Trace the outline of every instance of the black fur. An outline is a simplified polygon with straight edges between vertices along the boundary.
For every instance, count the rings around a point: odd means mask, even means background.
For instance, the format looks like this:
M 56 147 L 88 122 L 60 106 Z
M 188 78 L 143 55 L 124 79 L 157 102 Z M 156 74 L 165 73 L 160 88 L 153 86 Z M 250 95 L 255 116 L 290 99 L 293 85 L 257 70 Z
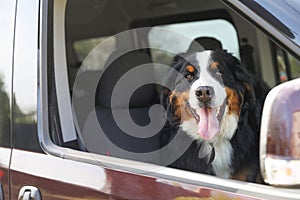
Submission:
M 238 173 L 245 167 L 250 167 L 251 174 L 250 172 L 245 180 L 248 181 L 255 182 L 257 177 L 259 174 L 259 140 L 260 122 L 263 103 L 266 95 L 269 89 L 267 85 L 262 81 L 260 81 L 251 74 L 245 69 L 237 58 L 226 52 L 219 50 L 215 50 L 211 55 L 213 60 L 218 62 L 219 64 L 218 68 L 222 74 L 223 82 L 225 86 L 233 89 L 241 94 L 240 98 L 243 99 L 237 130 L 230 142 L 233 148 L 232 164 L 233 174 L 234 175 Z M 167 84 L 174 86 L 173 88 L 163 88 L 161 95 L 161 103 L 167 111 L 167 118 L 168 120 L 165 126 L 168 131 L 162 138 L 162 144 L 163 146 L 169 143 L 176 134 L 181 134 L 184 139 L 189 137 L 180 127 L 180 119 L 177 119 L 174 114 L 175 109 L 174 104 L 170 103 L 169 97 L 171 93 L 175 88 L 175 85 L 179 83 L 174 73 L 170 72 L 170 73 L 166 80 Z M 188 149 L 180 158 L 170 165 L 172 167 L 209 174 L 213 174 L 210 158 L 204 158 L 200 159 L 198 155 L 202 145 L 200 142 L 195 140 Z M 186 61 L 185 57 L 190 55 L 179 55 L 174 60 L 173 68 L 178 72 L 182 72 L 182 68 L 187 61 Z

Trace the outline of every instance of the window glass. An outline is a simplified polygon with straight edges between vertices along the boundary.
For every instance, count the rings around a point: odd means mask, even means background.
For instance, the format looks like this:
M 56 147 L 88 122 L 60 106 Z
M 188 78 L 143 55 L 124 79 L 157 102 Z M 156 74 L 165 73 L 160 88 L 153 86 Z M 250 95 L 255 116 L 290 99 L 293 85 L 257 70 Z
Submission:
M 14 19 L 15 1 L 8 1 L 1 4 L 0 9 L 1 16 L 0 19 L 0 26 L 5 28 L 0 28 L 0 56 L 0 105 L 1 103 L 0 110 L 0 146 L 10 147 L 10 113 L 11 109 L 10 105 L 11 101 L 11 84 L 12 62 L 14 27 Z
M 150 44 L 158 49 L 151 49 L 152 59 L 156 62 L 166 64 L 170 64 L 175 52 L 175 54 L 182 53 L 188 51 L 192 48 L 190 43 L 193 39 L 200 42 L 203 41 L 202 47 L 206 48 L 206 43 L 217 41 L 221 42 L 221 48 L 226 50 L 234 55 L 239 58 L 240 57 L 239 50 L 239 45 L 238 40 L 237 33 L 233 25 L 227 21 L 222 19 L 216 19 L 212 20 L 209 20 L 193 22 L 180 23 L 167 25 L 157 26 L 152 29 L 149 34 L 148 39 Z M 177 40 L 178 33 L 191 40 Z M 167 34 L 161 32 L 166 29 L 171 31 Z M 164 51 L 159 49 L 167 49 L 172 51 L 173 53 Z M 210 45 L 209 48 L 213 48 Z M 162 31 L 158 31 L 161 29 Z
M 280 83 L 285 82 L 288 80 L 288 76 L 287 69 L 288 71 L 285 58 L 286 53 L 285 55 L 285 53 L 282 49 L 277 46 L 275 47 L 276 51 L 276 64 L 278 72 L 279 81 Z
M 105 40 L 109 38 L 110 37 L 98 37 L 96 38 L 92 38 L 81 40 L 75 41 L 74 44 L 74 49 L 76 53 L 78 61 L 83 62 L 83 61 L 94 48 L 99 44 Z
M 291 77 L 292 79 L 297 78 L 299 78 L 300 76 L 300 61 L 290 54 L 288 54 L 288 59 L 290 63 L 291 71 Z
M 42 152 L 38 139 L 37 128 L 37 76 L 38 46 L 37 42 L 38 32 L 38 27 L 37 10 L 36 5 L 20 1 L 18 4 L 19 7 L 16 22 L 16 31 L 15 40 L 13 86 L 13 117 L 12 121 L 13 125 L 13 148 L 33 151 Z
M 279 83 L 282 83 L 292 79 L 299 78 L 300 76 L 300 61 L 296 58 L 281 48 L 275 44 L 273 44 L 274 48 L 275 60 L 275 66 L 277 73 L 277 79 Z
M 70 126 L 77 130 L 67 132 L 62 129 L 57 140 L 63 140 L 64 136 L 72 132 L 88 152 L 104 155 L 161 164 L 156 157 L 147 157 L 145 153 L 157 151 L 161 146 L 161 135 L 166 135 L 163 131 L 158 133 L 157 128 L 145 133 L 151 120 L 157 122 L 155 128 L 159 127 L 161 115 L 151 106 L 159 104 L 159 96 L 161 91 L 158 83 L 153 81 L 165 79 L 169 69 L 162 67 L 169 65 L 175 55 L 196 50 L 192 43 L 194 41 L 199 42 L 203 49 L 223 49 L 240 59 L 247 55 L 255 53 L 254 60 L 258 62 L 259 58 L 268 57 L 271 64 L 264 68 L 272 69 L 272 73 L 266 72 L 268 76 L 274 77 L 272 61 L 272 56 L 265 53 L 265 48 L 268 44 L 259 50 L 257 36 L 257 30 L 249 25 L 241 22 L 235 23 L 237 30 L 228 20 L 206 18 L 202 21 L 186 22 L 150 27 L 143 31 L 136 29 L 128 30 L 134 23 L 127 18 L 123 17 L 127 7 L 123 8 L 121 3 L 117 6 L 109 4 L 120 1 L 108 1 L 104 4 L 96 6 L 94 1 L 69 1 L 60 9 L 62 16 L 66 16 L 64 26 L 54 27 L 53 35 L 66 42 L 54 41 L 54 64 L 48 66 L 53 67 L 53 77 L 47 78 L 55 83 L 50 85 L 57 94 L 57 102 L 54 94 L 51 104 L 58 104 L 58 119 L 62 128 Z M 284 54 L 278 49 L 276 60 L 279 72 L 288 77 L 288 68 L 285 63 Z M 124 75 L 135 67 L 150 63 L 143 73 L 130 76 Z M 241 38 L 242 45 L 240 53 L 238 31 Z M 139 84 L 147 79 L 147 84 L 134 88 Z M 71 123 L 67 124 L 62 121 L 67 117 Z M 264 34 L 260 39 L 270 42 Z M 65 146 L 65 141 L 61 142 L 57 141 L 58 145 Z M 136 17 L 135 21 L 141 20 L 142 16 L 130 16 Z M 152 67 L 152 63 L 164 64 Z M 65 105 L 74 110 L 67 111 Z M 250 66 L 254 65 L 252 60 L 249 60 Z M 57 131 L 53 125 L 51 132 Z M 239 80 L 231 80 L 235 83 L 239 83 Z M 80 12 L 83 7 L 85 12 Z M 60 62 L 55 62 L 58 57 Z M 160 24 L 167 21 L 162 20 Z M 54 16 L 54 26 L 56 22 Z M 248 29 L 253 31 L 248 33 Z

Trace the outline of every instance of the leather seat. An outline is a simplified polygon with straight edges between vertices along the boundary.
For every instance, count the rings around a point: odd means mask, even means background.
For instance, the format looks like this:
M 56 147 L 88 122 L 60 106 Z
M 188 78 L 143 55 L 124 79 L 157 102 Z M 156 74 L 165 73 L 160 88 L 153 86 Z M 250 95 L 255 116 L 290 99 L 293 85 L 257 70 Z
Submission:
M 136 90 L 130 98 L 128 106 L 128 100 L 126 97 L 129 85 L 134 86 L 139 83 L 142 82 L 154 80 L 154 69 L 149 55 L 141 50 L 136 50 L 124 54 L 119 57 L 120 53 L 117 51 L 112 54 L 107 61 L 107 66 L 99 82 L 96 95 L 96 114 L 101 127 L 105 135 L 113 144 L 126 151 L 138 153 L 144 153 L 154 151 L 160 148 L 160 133 L 159 133 L 149 137 L 146 136 L 152 133 L 141 132 L 137 137 L 131 135 L 118 126 L 113 115 L 113 110 L 118 117 L 125 111 L 129 109 L 130 116 L 137 125 L 144 127 L 150 123 L 149 110 L 152 105 L 159 104 L 159 100 L 155 84 L 147 84 L 140 87 Z M 120 90 L 116 91 L 114 91 L 116 84 L 124 77 L 128 71 L 144 64 L 147 64 L 146 70 L 133 77 L 129 80 L 125 80 L 128 84 L 122 86 Z M 115 157 L 124 157 L 128 158 L 128 156 L 121 155 L 112 149 L 108 145 L 100 150 L 99 150 L 101 154 L 108 154 Z M 159 119 L 161 116 L 154 112 L 154 118 Z M 114 92 L 114 97 L 116 97 L 112 106 L 112 94 Z M 139 159 L 134 157 L 132 159 Z

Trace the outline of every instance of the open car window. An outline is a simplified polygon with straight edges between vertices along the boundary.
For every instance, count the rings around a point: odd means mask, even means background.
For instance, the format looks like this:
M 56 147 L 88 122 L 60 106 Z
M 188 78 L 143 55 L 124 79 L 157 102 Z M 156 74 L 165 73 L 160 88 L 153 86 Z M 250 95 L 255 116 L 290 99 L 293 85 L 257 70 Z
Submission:
M 56 146 L 68 149 L 73 149 L 83 154 L 84 160 L 89 160 L 89 155 L 101 155 L 117 166 L 116 158 L 120 158 L 121 163 L 132 160 L 141 162 L 142 167 L 150 163 L 160 166 L 170 166 L 190 148 L 186 144 L 198 145 L 190 140 L 202 136 L 209 138 L 215 134 L 206 133 L 212 128 L 219 131 L 225 129 L 236 130 L 240 116 L 252 116 L 259 121 L 256 110 L 245 111 L 240 109 L 245 105 L 251 105 L 256 99 L 260 100 L 258 107 L 262 106 L 266 90 L 255 90 L 260 86 L 270 88 L 282 82 L 299 76 L 299 61 L 280 47 L 276 49 L 275 44 L 268 36 L 217 1 L 213 1 L 206 6 L 201 4 L 198 8 L 184 3 L 186 15 L 176 9 L 169 11 L 167 5 L 151 10 L 154 4 L 135 1 L 147 14 L 139 12 L 135 13 L 122 1 L 62 1 L 54 0 L 50 12 L 52 17 L 49 21 L 50 48 L 48 60 L 48 88 L 50 141 Z M 171 136 L 165 127 L 171 117 L 179 117 L 165 111 L 169 105 L 161 105 L 165 86 L 172 88 L 166 93 L 179 95 L 185 103 L 191 94 L 176 85 L 164 85 L 170 76 L 174 79 L 185 78 L 183 82 L 192 87 L 189 91 L 196 87 L 202 89 L 194 94 L 196 99 L 202 99 L 200 108 L 190 108 L 192 101 L 184 106 L 189 109 L 186 117 L 179 115 L 184 120 L 173 123 L 182 130 L 193 130 L 198 136 L 182 135 Z M 200 79 L 200 72 L 213 77 L 207 80 L 220 90 L 212 91 L 210 87 L 205 88 L 201 85 L 192 86 L 193 81 Z M 183 56 L 187 53 L 203 52 L 204 50 L 220 52 L 209 57 L 202 53 L 199 57 L 206 61 L 203 71 L 201 62 Z M 213 146 L 219 142 L 210 140 L 203 146 L 209 153 L 209 166 L 218 152 Z M 221 94 L 221 98 L 217 111 L 211 108 L 202 110 L 213 97 L 206 96 Z M 224 120 L 230 120 L 224 129 L 215 125 L 223 120 L 219 116 L 225 113 L 235 113 Z M 185 59 L 184 69 L 171 66 L 179 55 Z M 221 175 L 222 170 L 202 171 L 194 168 L 187 171 Z M 249 121 L 252 125 L 248 125 L 244 130 L 259 130 L 258 121 Z M 164 142 L 167 135 L 171 144 L 182 148 L 175 152 Z M 237 64 L 238 71 L 224 59 L 219 59 L 220 55 L 229 59 L 231 63 Z M 168 95 L 166 103 L 173 103 L 173 95 Z M 228 152 L 225 156 L 237 156 L 229 148 Z M 254 98 L 247 102 L 243 101 L 250 96 Z M 173 168 L 185 169 L 184 167 L 172 165 Z M 222 177 L 239 179 L 241 177 L 231 177 L 226 175 Z M 234 102 L 229 106 L 225 108 L 226 102 Z M 227 164 L 226 172 L 231 172 Z M 214 113 L 213 122 L 209 121 Z M 244 146 L 240 143 L 232 146 Z M 183 18 L 177 21 L 178 15 Z M 202 122 L 200 118 L 204 119 L 207 123 Z M 251 82 L 254 76 L 256 82 Z M 230 98 L 226 96 L 231 91 Z M 210 59 L 216 61 L 211 64 Z M 176 104 L 177 108 L 182 104 Z

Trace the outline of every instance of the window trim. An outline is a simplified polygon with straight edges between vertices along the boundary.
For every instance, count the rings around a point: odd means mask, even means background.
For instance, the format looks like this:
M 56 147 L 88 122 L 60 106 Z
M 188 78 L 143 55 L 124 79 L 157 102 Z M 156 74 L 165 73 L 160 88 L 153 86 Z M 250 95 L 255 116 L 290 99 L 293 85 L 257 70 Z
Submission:
M 69 86 L 67 69 L 66 50 L 65 43 L 66 45 L 65 34 L 65 11 L 67 0 L 62 0 L 58 1 L 55 1 L 54 5 L 53 24 L 53 28 L 54 64 L 54 69 L 55 83 L 57 87 L 56 88 L 56 94 L 58 101 L 58 110 L 60 118 L 61 124 L 60 122 L 62 132 L 62 136 L 63 142 L 69 142 L 77 139 L 76 133 L 74 125 L 74 120 L 72 115 L 68 115 L 73 112 L 72 111 L 71 101 L 69 93 Z

